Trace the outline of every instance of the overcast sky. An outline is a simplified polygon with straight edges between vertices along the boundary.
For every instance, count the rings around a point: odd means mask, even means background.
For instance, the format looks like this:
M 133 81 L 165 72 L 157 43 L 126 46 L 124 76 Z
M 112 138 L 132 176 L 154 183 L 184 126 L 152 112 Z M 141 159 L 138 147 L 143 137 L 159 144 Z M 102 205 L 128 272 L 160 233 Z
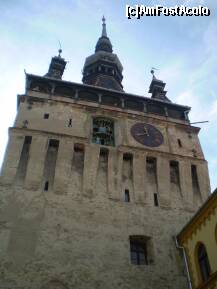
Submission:
M 0 165 L 1 165 L 7 141 L 7 135 L 8 127 L 12 126 L 16 115 L 16 95 L 24 93 L 25 81 L 24 69 L 29 73 L 43 75 L 47 72 L 51 57 L 57 54 L 59 39 L 62 45 L 63 55 L 68 62 L 63 79 L 81 83 L 81 71 L 86 57 L 93 53 L 96 42 L 101 33 L 101 20 L 103 13 L 107 20 L 107 32 L 113 45 L 114 53 L 118 54 L 124 68 L 124 77 L 123 84 L 126 92 L 148 96 L 148 90 L 151 80 L 150 67 L 157 67 L 156 76 L 166 82 L 167 96 L 174 102 L 192 107 L 190 118 L 192 122 L 209 120 L 209 123 L 200 125 L 202 129 L 199 135 L 206 159 L 208 159 L 212 190 L 217 186 L 217 32 L 217 25 L 216 0 L 144 0 L 140 2 L 136 1 L 114 0 L 55 0 L 51 1 L 43 0 L 0 0 L 0 39 L 1 43 L 0 64 L 1 71 L 0 84 L 0 97 L 1 101 L 0 110 Z M 211 8 L 211 16 L 207 17 L 171 17 L 144 17 L 139 20 L 135 19 L 128 20 L 125 15 L 125 5 L 142 4 L 146 5 L 161 4 L 168 6 L 186 4 L 190 6 L 196 6 L 200 4 Z

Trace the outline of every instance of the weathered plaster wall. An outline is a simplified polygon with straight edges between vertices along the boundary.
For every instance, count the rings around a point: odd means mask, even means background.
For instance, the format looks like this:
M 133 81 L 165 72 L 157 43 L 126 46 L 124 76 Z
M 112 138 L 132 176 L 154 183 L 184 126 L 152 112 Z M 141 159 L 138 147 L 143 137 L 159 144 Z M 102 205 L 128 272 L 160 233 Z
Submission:
M 40 288 L 49 281 L 55 279 L 62 281 L 69 288 L 178 288 L 186 288 L 186 280 L 184 276 L 181 258 L 176 250 L 173 237 L 187 220 L 190 214 L 184 214 L 179 210 L 170 210 L 152 206 L 132 203 L 126 203 L 120 200 L 109 199 L 103 183 L 95 192 L 96 196 L 92 198 L 82 197 L 82 192 L 78 192 L 76 187 L 70 186 L 67 193 L 60 195 L 53 192 L 29 191 L 16 187 L 1 187 L 1 225 L 0 230 L 1 242 L 1 264 L 0 277 L 1 282 L 11 280 L 18 286 L 25 288 Z M 130 264 L 129 245 L 129 236 L 138 234 L 150 236 L 152 241 L 154 254 L 153 261 L 150 265 L 138 267 Z
M 0 257 L 0 279 L 2 283 L 27 288 L 70 288 L 87 289 L 91 288 L 156 289 L 183 289 L 187 287 L 182 259 L 176 249 L 173 238 L 179 231 L 197 208 L 193 202 L 193 193 L 190 175 L 192 163 L 198 166 L 198 176 L 204 200 L 209 192 L 209 182 L 206 162 L 204 161 L 197 136 L 194 132 L 195 144 L 187 135 L 182 149 L 178 150 L 175 139 L 180 129 L 177 124 L 140 116 L 134 116 L 95 107 L 87 108 L 77 104 L 73 107 L 51 102 L 43 103 L 32 103 L 30 110 L 27 103 L 21 103 L 19 113 L 14 128 L 10 130 L 10 139 L 0 181 L 0 236 L 1 240 Z M 91 143 L 91 134 L 92 116 L 103 115 L 114 119 L 115 123 L 116 147 L 107 147 L 107 153 L 100 151 L 101 146 Z M 137 121 L 149 121 L 158 127 L 164 135 L 165 143 L 157 149 L 145 148 L 131 138 L 129 128 Z M 152 248 L 151 264 L 144 266 L 135 266 L 130 263 L 129 235 L 145 235 L 151 238 Z M 50 161 L 55 167 L 53 183 L 47 192 L 43 190 L 44 173 L 49 139 L 60 140 L 55 162 Z M 25 179 L 23 183 L 19 183 L 16 178 L 25 134 L 32 136 Z M 171 191 L 169 163 L 171 159 L 179 162 L 181 192 Z M 156 169 L 152 176 L 147 169 L 146 158 L 156 158 Z M 124 202 L 124 189 L 130 189 L 131 203 Z M 159 207 L 154 206 L 153 195 L 157 189 Z M 196 146 L 199 156 L 193 157 L 191 149 Z M 27 129 L 22 127 L 24 119 L 28 119 Z M 68 117 L 72 118 L 72 127 L 67 126 Z M 43 118 L 44 112 L 50 114 L 49 120 Z M 128 161 L 124 155 L 131 153 L 132 159 Z M 169 133 L 166 126 L 173 128 Z M 45 170 L 49 171 L 49 164 Z M 45 285 L 51 281 L 50 285 Z
M 122 145 L 144 149 L 144 146 L 132 138 L 130 131 L 131 127 L 137 122 L 146 122 L 154 125 L 160 130 L 164 137 L 164 143 L 159 147 L 155 148 L 155 151 L 160 151 L 180 155 L 204 159 L 203 155 L 198 137 L 198 132 L 189 126 L 172 121 L 168 118 L 145 113 L 139 113 L 135 114 L 124 112 L 120 109 L 107 106 L 101 106 L 87 102 L 82 101 L 77 101 L 76 103 L 58 102 L 54 99 L 46 100 L 40 99 L 40 101 L 36 102 L 31 101 L 31 107 L 28 102 L 21 102 L 20 105 L 18 115 L 15 124 L 16 127 L 23 127 L 23 121 L 28 120 L 27 128 L 31 129 L 60 134 L 65 134 L 71 136 L 75 136 L 86 139 L 91 139 L 92 123 L 92 118 L 96 116 L 103 116 L 112 118 L 115 123 L 115 135 L 116 145 L 118 146 Z M 48 119 L 44 119 L 44 114 L 46 113 L 50 114 Z M 68 126 L 69 119 L 72 119 L 72 126 Z M 182 147 L 179 146 L 178 139 L 180 139 Z M 150 148 L 146 147 L 147 151 Z

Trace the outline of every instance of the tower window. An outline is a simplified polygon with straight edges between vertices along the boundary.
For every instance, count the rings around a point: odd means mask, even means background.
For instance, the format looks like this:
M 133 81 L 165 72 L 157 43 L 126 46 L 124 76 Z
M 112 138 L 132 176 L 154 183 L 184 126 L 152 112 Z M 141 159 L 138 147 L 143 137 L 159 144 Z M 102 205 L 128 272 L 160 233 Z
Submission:
M 204 245 L 202 244 L 200 244 L 198 248 L 198 254 L 197 254 L 199 266 L 200 272 L 202 279 L 204 282 L 208 280 L 209 277 L 211 272 L 210 267 L 210 266 L 206 249 Z
M 17 176 L 16 174 L 17 179 L 22 180 L 24 180 L 26 174 L 29 157 L 30 151 L 30 146 L 32 141 L 32 137 L 30 136 L 25 136 L 24 142 L 22 150 L 18 167 L 17 172 Z
M 45 160 L 44 170 L 43 177 L 43 181 L 44 191 L 48 191 L 48 189 L 52 189 L 54 179 L 55 175 L 56 162 L 57 158 L 58 151 L 59 145 L 59 140 L 53 139 L 49 139 L 49 140 L 46 157 Z
M 130 236 L 130 253 L 131 263 L 135 265 L 148 265 L 148 244 L 149 238 L 148 238 L 144 236 Z
M 179 163 L 176 161 L 170 161 L 170 182 L 179 186 L 180 186 L 179 168 Z
M 196 165 L 191 165 L 191 172 L 192 180 L 193 192 L 196 193 L 200 193 L 199 183 L 198 180 L 197 169 Z
M 158 197 L 157 193 L 154 193 L 154 204 L 155 206 L 159 206 Z
M 44 191 L 48 191 L 49 187 L 49 183 L 50 182 L 46 181 L 44 187 Z
M 72 169 L 78 172 L 80 176 L 81 175 L 82 175 L 84 167 L 85 148 L 84 144 L 80 143 L 75 143 L 74 146 L 74 150 L 72 162 Z
M 197 151 L 194 149 L 192 149 L 193 156 L 196 157 L 197 157 Z
M 48 119 L 49 118 L 49 114 L 47 113 L 44 114 L 44 119 Z
M 75 143 L 74 146 L 74 152 L 77 152 L 84 153 L 84 145 L 83 144 Z
M 59 145 L 59 140 L 51 139 L 49 141 L 49 147 L 55 148 L 58 149 Z
M 25 136 L 24 143 L 25 144 L 26 144 L 30 145 L 32 141 L 32 136 Z
M 177 139 L 178 145 L 181 149 L 182 146 L 182 143 L 180 139 Z
M 72 118 L 70 118 L 68 122 L 68 127 L 72 127 Z
M 146 166 L 147 172 L 151 174 L 155 174 L 156 175 L 157 166 L 157 162 L 156 158 L 151 157 L 147 157 L 146 162 Z
M 125 200 L 124 198 L 125 202 L 130 202 L 130 194 L 128 189 L 126 189 L 125 192 L 124 196 Z
M 132 161 L 133 159 L 133 155 L 130 153 L 124 153 L 123 156 L 123 160 L 126 161 Z
M 27 128 L 28 124 L 28 120 L 24 120 L 23 122 L 23 126 L 21 127 L 26 128 Z
M 92 137 L 93 143 L 104 145 L 108 145 L 113 146 L 114 144 L 114 124 L 112 120 L 104 118 L 97 118 L 93 119 L 93 132 Z
M 152 157 L 147 157 L 146 160 L 146 165 L 147 179 L 147 183 L 149 187 L 149 190 L 152 192 L 153 196 L 154 205 L 157 206 L 158 206 L 158 187 L 157 170 L 157 159 Z

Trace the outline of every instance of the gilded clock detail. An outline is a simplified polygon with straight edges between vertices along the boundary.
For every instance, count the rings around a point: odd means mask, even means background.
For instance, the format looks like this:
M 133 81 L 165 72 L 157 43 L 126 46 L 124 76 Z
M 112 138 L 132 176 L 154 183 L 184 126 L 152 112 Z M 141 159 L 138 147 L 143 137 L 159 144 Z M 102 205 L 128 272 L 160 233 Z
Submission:
M 152 125 L 144 123 L 137 123 L 131 127 L 131 134 L 137 142 L 150 147 L 156 147 L 160 146 L 163 142 L 163 136 L 161 132 L 155 127 Z

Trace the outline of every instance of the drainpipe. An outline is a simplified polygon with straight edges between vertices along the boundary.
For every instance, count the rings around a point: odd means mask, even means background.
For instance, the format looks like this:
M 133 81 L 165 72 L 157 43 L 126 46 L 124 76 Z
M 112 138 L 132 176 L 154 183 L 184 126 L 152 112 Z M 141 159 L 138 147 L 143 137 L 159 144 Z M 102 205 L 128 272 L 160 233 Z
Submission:
M 188 264 L 186 255 L 185 248 L 179 245 L 176 235 L 175 238 L 175 242 L 177 249 L 181 250 L 182 251 L 185 265 L 185 267 L 187 275 L 188 285 L 189 289 L 192 289 L 192 285 L 190 275 Z

